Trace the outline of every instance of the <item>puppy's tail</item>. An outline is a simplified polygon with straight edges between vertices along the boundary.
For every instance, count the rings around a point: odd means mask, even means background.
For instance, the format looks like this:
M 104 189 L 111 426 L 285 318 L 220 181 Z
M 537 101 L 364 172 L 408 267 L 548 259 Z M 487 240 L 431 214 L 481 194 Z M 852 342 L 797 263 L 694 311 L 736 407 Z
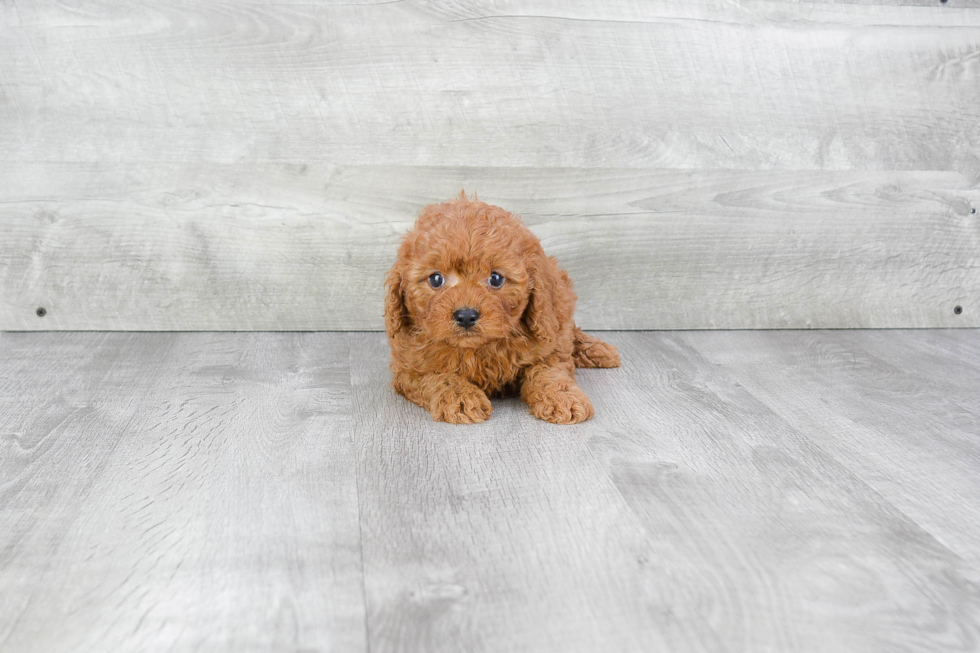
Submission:
M 620 366 L 620 357 L 616 347 L 583 332 L 577 325 L 574 329 L 574 341 L 573 358 L 575 366 L 579 368 L 612 368 Z

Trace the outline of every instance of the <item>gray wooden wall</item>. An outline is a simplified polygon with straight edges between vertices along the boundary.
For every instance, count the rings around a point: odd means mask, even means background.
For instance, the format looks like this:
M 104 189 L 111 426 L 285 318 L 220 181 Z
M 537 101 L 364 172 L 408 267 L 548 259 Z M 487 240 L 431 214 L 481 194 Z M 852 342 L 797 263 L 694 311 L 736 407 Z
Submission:
M 980 327 L 980 60 L 980 0 L 859 0 L 465 1 L 98 1 L 11 0 L 0 3 L 0 329 L 380 329 L 381 283 L 399 238 L 421 206 L 465 189 L 519 213 L 572 274 L 580 294 L 578 320 L 585 328 Z

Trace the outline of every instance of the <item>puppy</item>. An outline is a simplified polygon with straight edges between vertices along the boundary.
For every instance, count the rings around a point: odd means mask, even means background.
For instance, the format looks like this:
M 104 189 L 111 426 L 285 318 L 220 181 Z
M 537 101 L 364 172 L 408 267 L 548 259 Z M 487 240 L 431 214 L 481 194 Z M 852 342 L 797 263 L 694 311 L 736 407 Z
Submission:
M 570 279 L 553 258 L 546 257 L 538 239 L 513 214 L 461 194 L 455 200 L 425 207 L 399 248 L 396 261 L 386 276 L 385 324 L 392 355 L 393 388 L 409 400 L 428 410 L 435 420 L 453 423 L 476 423 L 487 419 L 493 410 L 488 397 L 520 394 L 535 417 L 557 424 L 581 423 L 595 413 L 589 398 L 575 382 L 574 367 L 617 367 L 621 363 L 616 348 L 582 332 L 572 320 L 576 298 Z

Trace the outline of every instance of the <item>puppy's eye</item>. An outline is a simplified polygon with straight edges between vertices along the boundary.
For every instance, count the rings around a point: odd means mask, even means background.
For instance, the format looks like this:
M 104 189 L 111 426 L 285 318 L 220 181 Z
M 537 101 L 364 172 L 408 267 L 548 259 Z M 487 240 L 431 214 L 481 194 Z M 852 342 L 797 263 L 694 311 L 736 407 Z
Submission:
M 435 289 L 441 287 L 444 283 L 444 277 L 440 273 L 436 272 L 428 276 L 428 281 L 430 286 Z
M 488 282 L 491 287 L 495 288 L 499 288 L 503 286 L 505 278 L 497 272 L 492 272 L 489 278 Z

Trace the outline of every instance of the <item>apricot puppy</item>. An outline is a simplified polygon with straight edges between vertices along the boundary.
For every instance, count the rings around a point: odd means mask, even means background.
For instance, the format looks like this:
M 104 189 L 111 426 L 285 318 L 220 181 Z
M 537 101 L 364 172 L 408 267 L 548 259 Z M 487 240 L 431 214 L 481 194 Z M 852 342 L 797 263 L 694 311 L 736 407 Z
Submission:
M 386 278 L 385 324 L 392 355 L 393 388 L 408 399 L 429 411 L 435 420 L 456 423 L 472 423 L 486 420 L 493 410 L 488 397 L 519 394 L 536 417 L 557 424 L 579 423 L 592 417 L 595 411 L 588 397 L 575 382 L 574 367 L 617 367 L 621 363 L 616 348 L 582 332 L 572 321 L 576 298 L 570 279 L 553 258 L 546 257 L 538 239 L 516 217 L 501 208 L 467 198 L 463 192 L 455 200 L 425 207 L 398 250 L 397 258 Z

